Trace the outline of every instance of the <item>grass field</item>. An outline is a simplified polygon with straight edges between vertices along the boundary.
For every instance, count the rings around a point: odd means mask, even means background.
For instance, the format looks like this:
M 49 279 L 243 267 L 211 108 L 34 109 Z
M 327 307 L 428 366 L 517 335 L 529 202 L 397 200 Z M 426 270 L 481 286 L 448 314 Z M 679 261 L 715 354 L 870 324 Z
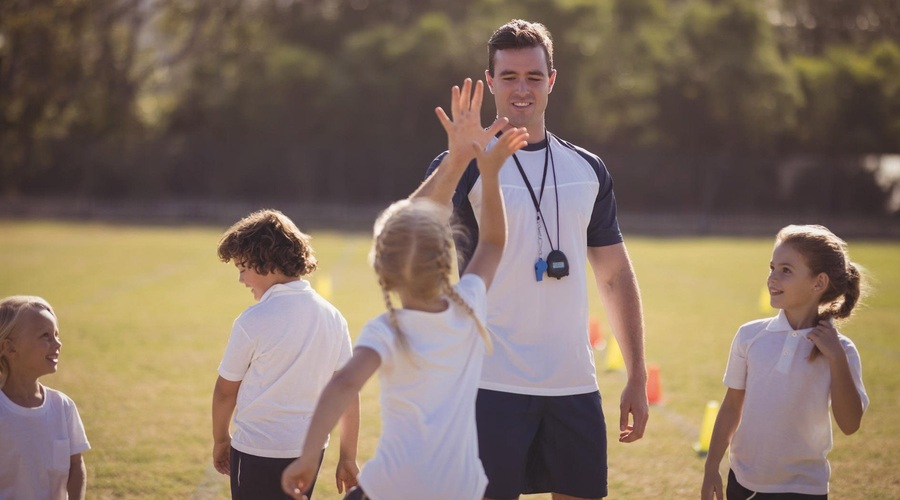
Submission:
M 250 292 L 238 283 L 234 267 L 218 262 L 214 251 L 222 228 L 159 228 L 67 223 L 0 221 L 0 295 L 34 294 L 46 297 L 57 310 L 63 343 L 59 373 L 41 379 L 45 384 L 63 390 L 77 402 L 93 449 L 85 454 L 89 477 L 88 498 L 227 498 L 227 480 L 211 469 L 210 399 L 217 367 L 234 318 L 253 301 Z M 664 404 L 652 407 L 650 424 L 643 440 L 626 446 L 615 442 L 618 397 L 625 375 L 605 370 L 604 352 L 597 352 L 599 378 L 610 429 L 610 499 L 695 498 L 702 478 L 702 461 L 690 447 L 697 439 L 706 402 L 724 396 L 721 380 L 732 336 L 740 324 L 762 316 L 758 302 L 771 251 L 771 239 L 662 239 L 631 237 L 627 242 L 642 288 L 647 329 L 647 359 L 660 367 Z M 831 462 L 833 499 L 900 499 L 900 334 L 900 242 L 850 241 L 852 258 L 866 267 L 874 280 L 874 292 L 862 310 L 841 329 L 859 346 L 871 405 L 859 432 L 851 437 L 836 435 Z M 310 281 L 331 287 L 331 301 L 345 314 L 354 336 L 367 319 L 383 311 L 379 291 L 366 262 L 369 235 L 317 231 L 312 233 L 321 268 Z M 380 431 L 377 381 L 364 388 L 359 462 L 371 457 Z M 318 499 L 339 499 L 332 481 L 336 446 L 329 448 L 317 488 Z M 595 316 L 603 317 L 595 290 L 591 298 Z

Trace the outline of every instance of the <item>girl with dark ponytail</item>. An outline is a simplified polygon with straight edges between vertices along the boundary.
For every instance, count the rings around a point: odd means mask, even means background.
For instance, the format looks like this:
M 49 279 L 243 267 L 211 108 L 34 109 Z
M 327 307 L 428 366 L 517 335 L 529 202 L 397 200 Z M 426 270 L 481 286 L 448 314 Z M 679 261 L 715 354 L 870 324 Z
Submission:
M 802 226 L 790 225 L 777 233 L 767 282 L 771 306 L 779 310 L 777 317 L 750 322 L 740 328 L 733 342 L 724 381 L 728 389 L 717 418 L 710 443 L 701 493 L 701 499 L 723 498 L 723 482 L 718 468 L 725 451 L 730 446 L 730 468 L 727 486 L 727 499 L 768 498 L 774 493 L 785 499 L 827 499 L 830 470 L 826 457 L 832 446 L 831 413 L 842 432 L 849 435 L 858 430 L 869 400 L 863 385 L 859 353 L 852 341 L 837 331 L 834 321 L 848 318 L 859 303 L 864 287 L 860 266 L 850 261 L 846 243 L 823 226 L 813 225 Z

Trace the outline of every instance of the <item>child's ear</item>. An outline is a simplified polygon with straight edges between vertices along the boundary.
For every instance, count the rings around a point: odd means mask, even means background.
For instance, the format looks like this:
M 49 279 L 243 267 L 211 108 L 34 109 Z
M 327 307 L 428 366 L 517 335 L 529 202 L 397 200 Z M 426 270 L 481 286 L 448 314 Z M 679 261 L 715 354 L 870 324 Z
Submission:
M 7 338 L 0 341 L 0 355 L 5 355 L 13 352 L 11 339 Z
M 818 292 L 824 292 L 828 288 L 830 281 L 829 276 L 823 272 L 816 276 L 814 287 L 814 290 Z

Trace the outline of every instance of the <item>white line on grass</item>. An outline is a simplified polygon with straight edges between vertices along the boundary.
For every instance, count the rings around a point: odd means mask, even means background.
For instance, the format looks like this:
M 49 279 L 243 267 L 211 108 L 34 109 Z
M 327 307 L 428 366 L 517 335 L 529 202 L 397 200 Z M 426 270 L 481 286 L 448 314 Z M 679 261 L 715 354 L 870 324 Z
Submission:
M 216 471 L 211 463 L 206 470 L 200 482 L 191 496 L 191 500 L 216 500 L 220 497 L 221 485 L 224 483 L 222 475 Z

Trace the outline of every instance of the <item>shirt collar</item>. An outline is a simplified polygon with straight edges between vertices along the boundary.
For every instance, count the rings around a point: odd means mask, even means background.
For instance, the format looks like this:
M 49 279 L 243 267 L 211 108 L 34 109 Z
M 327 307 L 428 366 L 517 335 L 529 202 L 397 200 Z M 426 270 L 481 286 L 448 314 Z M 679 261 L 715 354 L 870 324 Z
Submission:
M 307 291 L 311 289 L 311 287 L 308 281 L 304 279 L 299 279 L 282 284 L 276 284 L 270 287 L 258 301 L 262 302 L 273 296 L 288 293 L 295 293 Z
M 770 321 L 766 328 L 767 331 L 774 332 L 782 332 L 799 331 L 810 330 L 814 327 L 794 330 L 789 323 L 783 310 L 778 310 L 778 315 Z M 833 317 L 828 321 L 833 327 L 834 325 Z
M 778 310 L 777 316 L 770 321 L 766 328 L 767 331 L 774 332 L 780 332 L 793 331 L 793 329 L 789 323 L 783 310 Z

